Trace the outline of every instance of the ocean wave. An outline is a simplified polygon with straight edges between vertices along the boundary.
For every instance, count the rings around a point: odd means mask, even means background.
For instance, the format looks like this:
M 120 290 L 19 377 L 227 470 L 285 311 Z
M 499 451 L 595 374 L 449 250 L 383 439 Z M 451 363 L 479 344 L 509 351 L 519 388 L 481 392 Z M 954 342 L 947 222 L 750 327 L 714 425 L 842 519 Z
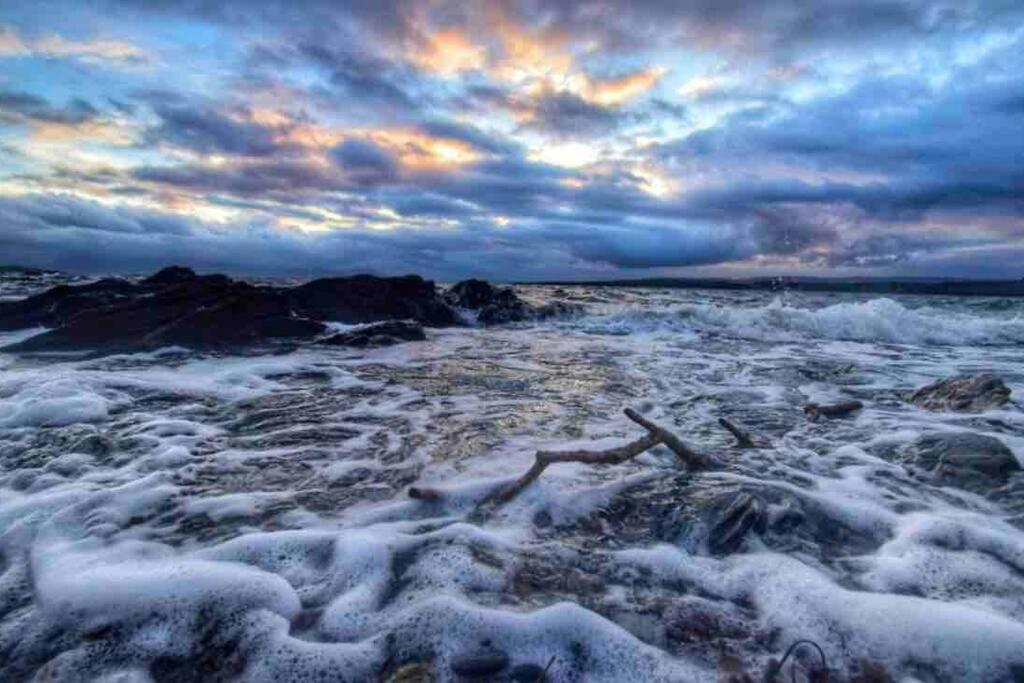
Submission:
M 604 334 L 648 333 L 661 331 L 677 333 L 714 332 L 742 338 L 752 338 L 773 341 L 796 341 L 804 339 L 824 339 L 920 345 L 1004 345 L 1024 343 L 1024 316 L 997 318 L 931 307 L 909 308 L 887 297 L 858 302 L 843 302 L 815 309 L 790 305 L 777 298 L 767 305 L 750 307 L 715 304 L 687 304 L 665 309 L 631 308 L 585 318 L 578 323 L 585 332 Z

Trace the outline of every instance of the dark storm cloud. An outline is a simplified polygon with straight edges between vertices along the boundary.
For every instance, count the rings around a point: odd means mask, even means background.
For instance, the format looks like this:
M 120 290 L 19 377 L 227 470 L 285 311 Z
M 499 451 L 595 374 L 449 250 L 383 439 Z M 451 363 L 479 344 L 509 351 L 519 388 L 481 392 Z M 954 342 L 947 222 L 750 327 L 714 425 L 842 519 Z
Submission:
M 31 121 L 69 125 L 78 125 L 98 118 L 101 114 L 93 105 L 83 99 L 73 98 L 65 106 L 54 106 L 45 99 L 34 94 L 17 91 L 0 91 L 0 121 L 9 123 Z
M 619 124 L 619 116 L 614 109 L 592 103 L 573 93 L 558 91 L 543 94 L 531 101 L 521 105 L 529 117 L 524 127 L 570 136 L 583 135 L 591 136 L 610 132 Z
M 131 172 L 135 180 L 167 185 L 199 192 L 223 192 L 247 196 L 270 194 L 283 197 L 290 192 L 309 190 L 323 191 L 343 188 L 341 180 L 329 171 L 301 161 L 283 161 L 271 160 L 222 166 L 190 165 L 166 166 L 142 166 Z
M 418 111 L 423 103 L 407 91 L 413 79 L 411 72 L 389 60 L 339 47 L 332 41 L 324 44 L 309 42 L 299 45 L 298 50 L 299 55 L 328 73 L 330 83 L 338 96 L 355 99 L 358 103 L 366 103 L 411 111 Z
M 236 208 L 244 218 L 220 227 L 162 212 L 108 207 L 63 196 L 0 199 L 0 244 L 10 255 L 67 267 L 156 267 L 170 259 L 236 270 L 335 270 L 342 267 L 391 272 L 418 270 L 444 277 L 474 274 L 519 277 L 735 263 L 755 258 L 825 268 L 878 268 L 967 263 L 966 251 L 1019 244 L 1024 206 L 1024 80 L 1019 75 L 1021 3 L 926 0 L 783 0 L 775 2 L 637 0 L 626 5 L 608 0 L 494 0 L 485 4 L 397 2 L 142 0 L 114 5 L 144 35 L 154 15 L 192 43 L 213 34 L 222 48 L 195 55 L 194 74 L 159 73 L 160 61 L 122 90 L 99 80 L 83 91 L 89 100 L 51 95 L 63 76 L 55 76 L 47 97 L 16 91 L 0 93 L 0 122 L 79 125 L 101 118 L 107 137 L 80 135 L 89 153 L 59 158 L 54 142 L 10 145 L 23 155 L 7 165 L 14 190 L 42 189 L 168 205 Z M 488 55 L 453 73 L 416 54 L 438 28 L 454 29 L 455 40 L 438 43 L 457 50 L 461 36 Z M 576 170 L 545 164 L 543 144 L 570 140 L 615 153 Z M 313 236 L 273 229 L 288 219 L 321 222 L 327 210 L 351 225 L 395 228 L 386 230 L 343 229 Z M 665 74 L 637 95 L 617 95 L 607 74 L 633 74 L 662 66 Z M 706 67 L 723 82 L 690 95 L 683 81 Z M 254 119 L 257 108 L 271 111 L 290 123 L 272 126 Z M 447 141 L 448 158 L 430 156 L 438 140 Z M 227 157 L 207 164 L 184 152 Z M 513 63 L 515 40 L 523 42 L 522 63 Z M 59 6 L 46 5 L 39 17 L 53 16 Z M 153 50 L 177 39 L 163 35 Z
M 377 184 L 395 179 L 398 172 L 398 163 L 391 153 L 367 140 L 349 139 L 331 149 L 330 154 L 334 161 L 347 175 L 358 183 L 369 184 Z
M 176 104 L 156 104 L 153 108 L 161 123 L 147 131 L 146 140 L 150 143 L 165 143 L 189 149 L 206 154 L 222 153 L 247 156 L 267 156 L 289 151 L 290 147 L 277 141 L 278 136 L 288 129 L 284 127 L 273 127 L 242 119 L 230 117 L 210 107 Z

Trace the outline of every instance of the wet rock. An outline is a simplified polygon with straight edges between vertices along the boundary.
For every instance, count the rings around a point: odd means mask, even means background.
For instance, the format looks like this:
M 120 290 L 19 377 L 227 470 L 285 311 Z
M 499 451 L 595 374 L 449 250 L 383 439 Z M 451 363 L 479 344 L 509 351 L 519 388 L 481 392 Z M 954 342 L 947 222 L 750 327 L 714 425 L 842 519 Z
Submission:
M 670 603 L 665 609 L 662 615 L 667 637 L 675 641 L 690 643 L 705 643 L 721 639 L 739 639 L 747 637 L 751 631 L 748 625 L 755 621 L 727 603 L 720 603 L 696 596 L 686 596 Z
M 287 291 L 287 296 L 294 309 L 309 318 L 350 323 L 367 323 L 385 320 L 408 319 L 415 320 L 424 325 L 438 327 L 458 324 L 458 318 L 454 310 L 438 293 L 433 282 L 414 275 L 401 277 L 383 278 L 367 275 L 357 275 L 352 277 L 319 279 Z
M 108 352 L 133 351 L 176 345 L 192 348 L 215 348 L 236 347 L 278 338 L 311 338 L 323 332 L 324 326 L 319 322 L 294 316 L 286 297 L 273 290 L 233 281 L 223 276 L 214 275 L 195 278 L 155 291 L 140 286 L 134 295 L 118 302 L 84 310 L 65 321 L 62 326 L 9 347 L 11 351 L 95 350 Z
M 910 402 L 925 409 L 935 411 L 977 412 L 1000 407 L 1009 401 L 1011 391 L 998 376 L 987 373 L 973 375 L 956 376 L 939 380 L 916 390 L 909 398 Z
M 510 288 L 496 288 L 487 281 L 476 279 L 470 279 L 455 283 L 445 294 L 445 299 L 453 306 L 475 310 L 479 309 L 489 304 L 502 302 L 510 303 L 519 299 Z
M 1022 469 L 1012 451 L 998 438 L 972 432 L 937 432 L 924 435 L 900 449 L 900 455 L 908 463 L 929 471 L 938 482 L 952 484 L 968 490 L 981 491 L 1005 484 L 1010 475 Z
M 483 650 L 456 656 L 452 662 L 452 671 L 458 676 L 465 678 L 483 678 L 497 674 L 506 668 L 509 663 L 509 657 L 503 652 L 496 650 Z
M 39 294 L 18 300 L 0 302 L 0 331 L 5 331 L 38 327 L 59 327 L 75 316 L 87 310 L 112 305 L 135 295 L 139 291 L 138 286 L 124 280 L 113 278 L 109 278 L 78 286 L 59 285 Z
M 167 267 L 148 277 L 142 280 L 140 284 L 145 285 L 160 285 L 164 286 L 180 284 L 187 281 L 195 279 L 197 275 L 192 269 L 176 265 Z
M 496 287 L 485 281 L 476 279 L 470 279 L 455 284 L 445 294 L 446 301 L 454 307 L 478 311 L 477 321 L 485 325 L 490 325 L 529 320 L 538 320 L 551 317 L 579 312 L 581 308 L 576 305 L 558 302 L 541 306 L 534 306 L 522 300 L 510 287 Z
M 763 530 L 765 526 L 767 517 L 765 504 L 760 498 L 747 492 L 741 491 L 727 499 L 717 501 L 713 507 L 712 519 L 708 535 L 708 549 L 714 554 L 727 554 L 735 551 L 739 547 L 747 533 L 752 529 Z
M 405 665 L 400 667 L 390 676 L 386 679 L 386 683 L 433 683 L 434 679 L 432 672 L 432 667 L 427 663 L 419 662 Z
M 849 400 L 831 404 L 821 404 L 813 402 L 807 403 L 804 407 L 804 413 L 810 420 L 814 421 L 823 416 L 829 418 L 834 418 L 843 417 L 859 410 L 863 408 L 863 403 L 858 400 Z
M 113 451 L 114 445 L 110 439 L 100 434 L 90 434 L 78 440 L 70 447 L 70 451 L 80 453 L 96 456 L 103 456 L 107 455 Z
M 388 346 L 407 341 L 422 341 L 426 339 L 424 329 L 419 323 L 412 321 L 388 321 L 336 334 L 323 340 L 323 344 L 349 346 L 360 348 L 384 346 Z
M 44 351 L 89 350 L 109 353 L 144 350 L 173 345 L 203 349 L 231 348 L 282 339 L 301 340 L 315 338 L 324 332 L 323 320 L 357 323 L 370 323 L 400 319 L 411 320 L 423 325 L 453 325 L 459 322 L 454 310 L 441 297 L 433 283 L 416 276 L 381 278 L 367 275 L 317 280 L 297 287 L 287 288 L 256 286 L 220 275 L 199 276 L 187 268 L 171 266 L 137 283 L 112 278 L 80 286 L 59 286 L 20 301 L 0 302 L 0 331 L 43 326 L 52 329 L 4 349 L 10 351 Z M 333 343 L 370 344 L 421 337 L 422 331 L 405 323 L 397 323 L 371 337 L 340 338 Z

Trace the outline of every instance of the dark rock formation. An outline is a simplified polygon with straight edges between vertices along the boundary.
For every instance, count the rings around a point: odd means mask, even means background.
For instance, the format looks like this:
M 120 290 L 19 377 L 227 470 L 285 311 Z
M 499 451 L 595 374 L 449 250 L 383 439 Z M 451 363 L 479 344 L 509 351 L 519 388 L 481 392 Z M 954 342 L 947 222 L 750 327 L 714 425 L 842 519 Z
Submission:
M 383 346 L 387 346 L 407 341 L 421 341 L 426 339 L 423 326 L 414 321 L 387 321 L 336 334 L 321 341 L 325 344 L 349 346 L 360 348 Z
M 450 305 L 460 308 L 478 311 L 477 321 L 485 325 L 490 325 L 529 320 L 538 320 L 563 315 L 577 314 L 582 311 L 579 306 L 560 302 L 541 306 L 534 306 L 522 300 L 510 287 L 496 287 L 483 280 L 471 279 L 454 284 L 445 295 L 445 299 Z
M 935 411 L 948 411 L 977 412 L 999 407 L 1008 402 L 1011 391 L 1000 378 L 987 373 L 977 375 L 957 376 L 943 379 L 918 389 L 909 398 L 910 402 L 925 409 Z
M 985 491 L 1005 484 L 1010 475 L 1022 469 L 1011 451 L 999 438 L 971 432 L 936 432 L 924 435 L 900 449 L 900 455 L 905 462 L 928 471 L 937 483 L 949 484 L 973 491 Z
M 367 323 L 385 320 L 412 319 L 428 326 L 438 327 L 455 325 L 459 322 L 456 313 L 437 292 L 434 283 L 415 275 L 401 277 L 383 278 L 367 275 L 358 275 L 352 277 L 319 279 L 286 291 L 288 298 L 294 309 L 309 318 L 350 323 Z
M 199 276 L 187 268 L 169 267 L 137 283 L 119 279 L 107 279 L 80 286 L 59 286 L 20 301 L 0 302 L 0 331 L 44 326 L 52 329 L 6 348 L 10 351 L 92 350 L 102 352 L 137 351 L 171 345 L 205 349 L 230 348 L 281 339 L 311 339 L 325 332 L 322 320 L 357 323 L 404 319 L 435 326 L 458 324 L 454 310 L 438 294 L 433 283 L 416 276 L 381 278 L 366 275 L 318 280 L 293 288 L 262 287 L 235 281 L 223 275 Z M 382 342 L 387 335 L 395 339 L 422 339 L 422 329 L 402 324 L 368 335 L 363 343 L 357 335 L 347 340 L 354 345 Z M 343 337 L 332 343 L 347 343 Z

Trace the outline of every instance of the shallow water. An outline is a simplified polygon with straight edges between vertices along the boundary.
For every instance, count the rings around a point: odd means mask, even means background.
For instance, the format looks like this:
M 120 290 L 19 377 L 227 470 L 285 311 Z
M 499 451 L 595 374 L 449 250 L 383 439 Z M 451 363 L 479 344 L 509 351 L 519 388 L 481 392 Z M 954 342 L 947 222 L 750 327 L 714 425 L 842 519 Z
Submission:
M 552 681 L 715 680 L 720 654 L 736 655 L 757 672 L 798 638 L 820 643 L 837 675 L 847 678 L 867 657 L 910 681 L 1007 680 L 1014 664 L 1024 664 L 1024 480 L 985 496 L 927 482 L 892 457 L 898 446 L 929 430 L 969 430 L 998 436 L 1024 461 L 1024 418 L 1017 405 L 976 415 L 929 413 L 904 402 L 906 391 L 956 372 L 995 371 L 1020 396 L 1024 390 L 1024 302 L 1010 300 L 524 286 L 526 298 L 575 300 L 588 306 L 588 315 L 532 325 L 428 331 L 428 341 L 375 350 L 269 349 L 243 356 L 200 355 L 178 349 L 97 359 L 0 356 L 0 680 L 64 680 L 377 680 L 415 662 L 447 681 L 453 657 L 489 643 L 519 663 L 548 664 Z M 487 515 L 474 509 L 488 490 L 527 471 L 537 449 L 615 446 L 640 435 L 621 410 L 630 405 L 722 461 L 722 469 L 690 474 L 660 448 L 618 466 L 557 465 L 510 503 Z M 774 519 L 798 521 L 749 534 L 736 553 L 714 557 L 706 546 L 708 510 L 740 489 L 762 497 Z M 809 422 L 803 403 L 858 397 L 867 407 L 851 418 Z M 771 443 L 771 449 L 739 450 L 715 421 L 729 416 Z M 441 489 L 439 501 L 409 500 L 411 485 Z M 5 333 L 0 345 L 30 333 Z

